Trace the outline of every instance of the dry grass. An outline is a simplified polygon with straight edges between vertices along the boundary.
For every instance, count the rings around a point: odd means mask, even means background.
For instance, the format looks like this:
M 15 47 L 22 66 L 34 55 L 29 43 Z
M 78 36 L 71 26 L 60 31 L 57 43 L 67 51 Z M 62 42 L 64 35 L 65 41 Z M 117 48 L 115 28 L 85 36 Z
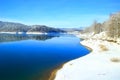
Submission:
M 71 67 L 73 64 L 70 64 Z
M 110 59 L 112 62 L 120 62 L 120 58 L 114 57 Z
M 99 46 L 102 52 L 103 51 L 108 51 L 108 49 L 105 45 L 101 44 Z

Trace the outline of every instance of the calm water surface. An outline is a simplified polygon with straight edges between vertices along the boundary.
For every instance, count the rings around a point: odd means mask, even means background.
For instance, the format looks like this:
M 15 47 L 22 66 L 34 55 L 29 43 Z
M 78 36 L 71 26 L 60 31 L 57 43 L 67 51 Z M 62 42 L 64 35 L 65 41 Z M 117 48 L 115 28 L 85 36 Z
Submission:
M 49 75 L 51 70 L 70 60 L 83 56 L 89 53 L 89 49 L 88 51 L 84 46 L 80 45 L 79 41 L 80 41 L 79 39 L 72 35 L 14 35 L 0 34 L 0 80 L 47 80 L 47 78 Z

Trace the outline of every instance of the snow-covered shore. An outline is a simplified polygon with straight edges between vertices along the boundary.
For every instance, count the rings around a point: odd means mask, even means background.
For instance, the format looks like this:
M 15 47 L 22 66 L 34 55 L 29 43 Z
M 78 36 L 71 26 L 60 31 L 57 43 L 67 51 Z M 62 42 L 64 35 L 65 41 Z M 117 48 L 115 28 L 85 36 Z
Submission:
M 0 34 L 46 34 L 48 33 L 36 32 L 25 32 L 27 33 L 21 32 L 0 32 Z
M 0 32 L 0 34 L 16 34 L 16 32 Z
M 113 42 L 110 42 L 97 39 L 93 39 L 89 38 L 91 39 L 87 39 L 81 42 L 80 43 L 85 46 L 90 47 L 92 50 L 93 51 L 89 54 L 85 56 L 71 61 L 65 64 L 64 65 L 61 69 L 57 71 L 56 76 L 54 80 L 120 80 L 120 45 L 117 44 Z
M 48 33 L 36 32 L 28 32 L 25 34 L 46 34 Z

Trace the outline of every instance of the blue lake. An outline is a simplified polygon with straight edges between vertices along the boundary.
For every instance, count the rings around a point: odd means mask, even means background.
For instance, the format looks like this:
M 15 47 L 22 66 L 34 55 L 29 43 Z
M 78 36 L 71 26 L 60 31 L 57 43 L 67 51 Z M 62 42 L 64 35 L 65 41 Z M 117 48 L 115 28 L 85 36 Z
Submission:
M 50 77 L 50 72 L 54 69 L 66 62 L 83 56 L 89 53 L 90 51 L 80 44 L 80 39 L 72 35 L 58 35 L 60 34 L 54 35 L 53 34 L 47 35 L 16 35 L 0 34 L 0 80 L 48 80 L 49 75 Z

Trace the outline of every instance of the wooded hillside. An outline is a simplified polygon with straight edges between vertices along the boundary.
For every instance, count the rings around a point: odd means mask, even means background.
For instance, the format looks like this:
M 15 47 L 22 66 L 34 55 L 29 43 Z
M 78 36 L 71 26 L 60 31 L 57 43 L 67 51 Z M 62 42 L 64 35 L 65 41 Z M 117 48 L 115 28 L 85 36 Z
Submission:
M 94 21 L 92 25 L 84 30 L 83 32 L 85 33 L 89 33 L 94 32 L 94 34 L 98 34 L 102 32 L 105 32 L 107 36 L 114 39 L 115 40 L 119 38 L 120 38 L 120 12 L 116 12 L 118 13 L 111 14 L 108 20 L 102 23 L 98 23 L 97 21 Z

